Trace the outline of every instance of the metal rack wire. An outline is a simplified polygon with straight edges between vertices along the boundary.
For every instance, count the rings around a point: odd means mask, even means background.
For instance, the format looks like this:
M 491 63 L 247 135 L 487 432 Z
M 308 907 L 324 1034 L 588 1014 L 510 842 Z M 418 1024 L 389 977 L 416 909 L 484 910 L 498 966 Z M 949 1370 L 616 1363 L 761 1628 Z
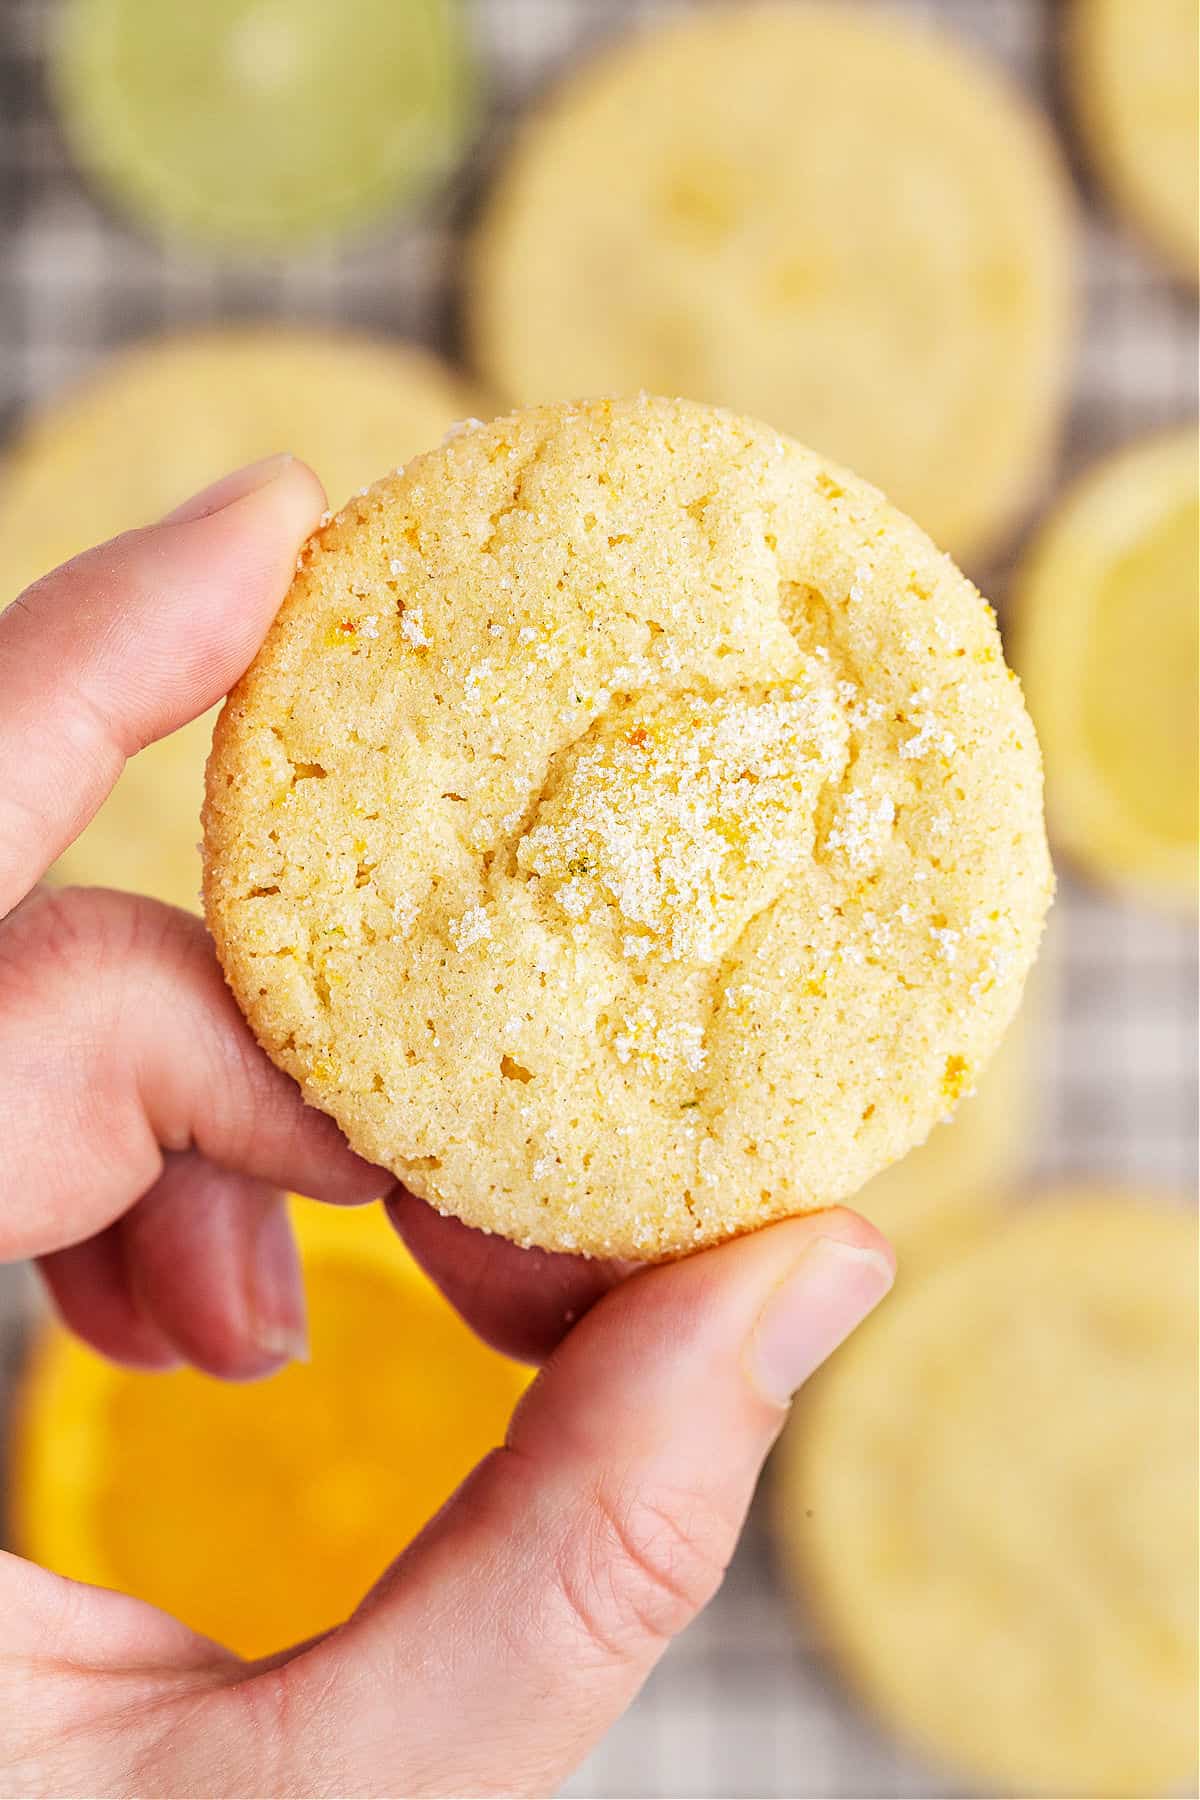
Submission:
M 42 54 L 55 0 L 0 0 L 0 435 L 24 412 L 118 345 L 162 329 L 248 316 L 331 321 L 418 338 L 454 352 L 456 249 L 476 195 L 516 110 L 583 47 L 638 21 L 680 10 L 689 0 L 471 0 L 474 28 L 487 76 L 489 111 L 473 154 L 449 192 L 429 211 L 357 246 L 277 264 L 230 267 L 163 248 L 127 227 L 90 194 L 69 162 L 45 94 Z M 728 1581 L 712 1608 L 668 1655 L 636 1706 L 566 1790 L 573 1795 L 936 1796 L 956 1791 L 884 1740 L 834 1684 L 786 1610 L 774 1581 L 762 1526 L 753 1520 Z M 1067 878 L 1057 908 L 1055 1002 L 1041 1042 L 1043 1118 L 1030 1172 L 1051 1179 L 1079 1176 L 1190 1188 L 1196 1182 L 1196 954 L 1192 924 L 1144 914 Z M 1103 451 L 1152 427 L 1194 416 L 1197 390 L 1196 307 L 1096 204 L 1085 168 L 1077 165 L 1082 200 L 1085 315 L 1060 482 Z M 1057 7 L 1052 0 L 912 0 L 906 9 L 936 21 L 998 60 L 1061 122 L 1069 154 L 1078 162 L 1060 99 Z M 0 1283 L 0 1392 L 16 1366 L 19 1288 L 11 1275 Z M 1007 567 L 985 573 L 983 585 L 1003 608 Z

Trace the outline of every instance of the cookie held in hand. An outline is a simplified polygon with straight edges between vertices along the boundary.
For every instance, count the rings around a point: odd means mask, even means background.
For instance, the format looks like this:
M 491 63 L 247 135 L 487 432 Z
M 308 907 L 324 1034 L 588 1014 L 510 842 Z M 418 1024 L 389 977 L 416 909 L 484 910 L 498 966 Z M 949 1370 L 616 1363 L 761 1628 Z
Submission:
M 968 1090 L 1014 1012 L 1051 893 L 1036 742 L 987 605 L 947 558 L 873 489 L 766 427 L 690 403 L 644 398 L 538 408 L 463 431 L 353 502 L 311 541 L 274 628 L 220 717 L 209 767 L 205 821 L 206 911 L 229 982 L 260 1041 L 361 1151 L 439 1209 L 528 1245 L 600 1255 L 660 1259 L 847 1196 L 913 1144 Z

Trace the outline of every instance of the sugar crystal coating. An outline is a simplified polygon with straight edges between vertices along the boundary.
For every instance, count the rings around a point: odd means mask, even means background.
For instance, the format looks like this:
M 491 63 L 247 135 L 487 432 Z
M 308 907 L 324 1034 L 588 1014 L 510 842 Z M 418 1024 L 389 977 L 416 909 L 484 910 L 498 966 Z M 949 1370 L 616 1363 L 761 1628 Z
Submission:
M 844 1196 L 925 1135 L 969 1087 L 1014 1010 L 1049 896 L 1037 747 L 985 602 L 944 556 L 872 489 L 765 428 L 701 406 L 644 398 L 535 409 L 460 434 L 353 502 L 314 541 L 262 653 L 225 708 L 210 764 L 206 813 L 206 909 L 229 980 L 262 1043 L 356 1144 L 439 1208 L 528 1244 L 657 1258 Z

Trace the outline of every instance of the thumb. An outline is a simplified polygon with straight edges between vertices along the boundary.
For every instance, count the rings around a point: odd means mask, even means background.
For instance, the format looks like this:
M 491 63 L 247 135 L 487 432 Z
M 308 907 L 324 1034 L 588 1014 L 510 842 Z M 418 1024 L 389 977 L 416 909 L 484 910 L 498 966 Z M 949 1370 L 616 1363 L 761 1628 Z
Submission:
M 681 1262 L 640 1272 L 602 1299 L 563 1343 L 517 1410 L 506 1446 L 489 1457 L 372 1593 L 347 1626 L 272 1673 L 287 1684 L 290 1719 L 324 1718 L 320 1729 L 293 1737 L 294 1779 L 330 1792 L 431 1794 L 551 1792 L 630 1703 L 667 1644 L 713 1596 L 732 1553 L 762 1464 L 783 1422 L 790 1395 L 889 1289 L 894 1271 L 890 1250 L 870 1225 L 851 1213 L 836 1211 L 793 1220 Z

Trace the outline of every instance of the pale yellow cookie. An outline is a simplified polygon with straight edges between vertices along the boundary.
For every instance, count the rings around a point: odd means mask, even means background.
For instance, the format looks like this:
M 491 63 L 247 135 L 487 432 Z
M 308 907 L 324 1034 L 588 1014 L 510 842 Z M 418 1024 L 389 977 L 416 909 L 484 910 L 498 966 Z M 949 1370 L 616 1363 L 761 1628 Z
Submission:
M 1194 906 L 1197 892 L 1197 739 L 1200 722 L 1198 615 L 1200 611 L 1200 458 L 1194 425 L 1129 446 L 1090 471 L 1054 512 L 1028 552 L 1016 582 L 1015 653 L 1046 754 L 1049 815 L 1056 841 L 1091 873 L 1145 898 L 1176 906 Z
M 645 398 L 535 409 L 459 434 L 352 504 L 314 540 L 265 647 L 220 717 L 210 763 L 206 817 L 206 911 L 232 988 L 264 1046 L 365 1153 L 439 1208 L 521 1242 L 608 1255 L 663 1257 L 844 1196 L 918 1140 L 970 1085 L 1014 1011 L 1050 894 L 1037 745 L 987 606 L 951 563 L 872 489 L 769 429 L 708 408 Z
M 949 38 L 855 6 L 775 4 L 710 5 L 665 28 L 635 36 L 582 68 L 522 127 L 485 213 L 470 265 L 469 324 L 477 358 L 490 383 L 516 403 L 645 388 L 725 405 L 766 420 L 866 475 L 957 558 L 981 559 L 1011 527 L 1043 473 L 1062 415 L 1072 314 L 1070 199 L 1059 152 L 1046 126 L 998 74 Z
M 1197 0 L 1071 0 L 1068 62 L 1077 111 L 1093 157 L 1117 204 L 1189 281 L 1196 283 L 1200 250 L 1200 5 Z
M 781 1446 L 772 1497 L 783 1568 L 855 1685 L 895 1729 L 975 1782 L 1002 1793 L 1088 1796 L 1165 1794 L 1188 1780 L 1196 1760 L 1196 1418 L 1197 1248 L 1194 1216 L 1135 1197 L 1078 1192 L 1036 1200 L 967 1235 L 956 1227 L 948 1255 L 926 1258 L 832 1361 L 802 1401 Z
M 69 557 L 130 527 L 151 523 L 222 473 L 280 450 L 291 450 L 313 464 L 336 505 L 378 472 L 437 442 L 451 422 L 480 408 L 475 396 L 435 358 L 416 347 L 273 325 L 160 339 L 120 356 L 32 420 L 0 466 L 0 587 L 11 596 Z M 135 757 L 98 817 L 57 865 L 60 878 L 132 889 L 193 909 L 199 901 L 198 817 L 213 714 Z

